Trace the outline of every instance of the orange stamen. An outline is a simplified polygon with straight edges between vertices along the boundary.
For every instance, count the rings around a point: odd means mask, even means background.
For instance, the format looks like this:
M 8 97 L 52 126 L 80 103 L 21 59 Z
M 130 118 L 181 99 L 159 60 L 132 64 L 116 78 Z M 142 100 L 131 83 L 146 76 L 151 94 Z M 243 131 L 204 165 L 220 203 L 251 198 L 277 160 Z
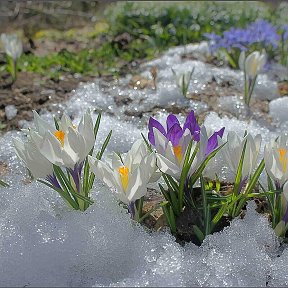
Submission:
M 118 171 L 120 175 L 120 179 L 124 190 L 125 192 L 128 186 L 129 180 L 129 168 L 125 166 L 122 166 L 118 168 Z
M 175 146 L 174 145 L 173 150 L 175 155 L 177 159 L 179 164 L 182 162 L 183 156 L 182 151 L 182 147 L 179 145 Z
M 278 149 L 279 155 L 280 155 L 279 160 L 282 166 L 283 171 L 286 172 L 287 168 L 288 157 L 285 157 L 286 155 L 287 150 L 285 149 L 278 148 L 280 149 Z
M 54 132 L 54 136 L 59 140 L 63 148 L 64 144 L 65 134 L 62 130 L 56 130 L 58 131 Z

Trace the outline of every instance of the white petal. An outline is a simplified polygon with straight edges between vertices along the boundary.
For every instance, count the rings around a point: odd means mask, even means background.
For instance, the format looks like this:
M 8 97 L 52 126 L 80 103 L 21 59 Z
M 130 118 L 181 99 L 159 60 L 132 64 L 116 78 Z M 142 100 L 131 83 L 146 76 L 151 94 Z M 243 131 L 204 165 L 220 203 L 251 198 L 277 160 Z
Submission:
M 176 179 L 180 179 L 181 171 L 179 167 L 160 154 L 157 153 L 156 155 L 157 159 L 157 165 L 160 171 L 172 176 L 176 178 Z

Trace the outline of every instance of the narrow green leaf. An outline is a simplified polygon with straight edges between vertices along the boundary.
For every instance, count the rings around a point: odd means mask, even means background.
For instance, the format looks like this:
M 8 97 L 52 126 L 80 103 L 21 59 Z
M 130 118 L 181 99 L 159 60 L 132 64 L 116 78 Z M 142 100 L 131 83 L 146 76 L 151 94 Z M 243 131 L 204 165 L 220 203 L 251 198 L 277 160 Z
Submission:
M 209 162 L 218 152 L 227 142 L 226 142 L 220 146 L 208 155 L 208 157 L 204 160 L 200 166 L 196 171 L 191 177 L 190 182 L 191 186 L 193 186 L 199 178 L 202 173 Z
M 169 182 L 175 191 L 178 191 L 179 190 L 179 186 L 172 176 L 171 176 L 167 174 L 165 174 L 165 175 L 169 181 Z M 163 172 L 162 176 L 164 174 Z
M 57 117 L 52 118 L 54 119 L 54 122 L 56 130 L 59 130 L 59 124 L 57 119 L 55 118 Z
M 142 132 L 141 135 L 146 145 L 149 152 L 153 152 L 153 150 L 151 145 L 146 138 Z
M 36 180 L 54 190 L 58 193 L 59 193 L 62 198 L 66 201 L 68 202 L 68 203 L 73 209 L 78 210 L 79 210 L 79 205 L 68 195 L 67 194 L 67 193 L 62 190 L 55 187 L 51 184 L 50 183 L 40 179 Z
M 0 186 L 5 187 L 9 187 L 9 184 L 5 183 L 4 181 L 0 180 Z
M 201 243 L 202 243 L 205 238 L 205 237 L 204 233 L 200 230 L 198 226 L 194 225 L 193 224 L 193 229 L 196 236 Z
M 205 182 L 202 174 L 201 173 L 200 179 L 201 189 L 203 205 L 204 223 L 208 222 L 207 221 L 207 202 L 205 186 Z
M 100 112 L 97 117 L 94 127 L 94 134 L 95 140 L 96 140 L 100 124 L 102 115 L 101 112 Z
M 242 173 L 244 160 L 245 154 L 247 143 L 247 139 L 246 139 L 241 153 L 241 157 L 240 157 L 238 165 L 235 179 L 234 184 L 233 191 L 233 195 L 237 196 L 240 192 L 239 189 L 242 178 Z
M 164 198 L 168 201 L 167 202 L 171 203 L 170 195 L 169 194 L 160 183 L 158 184 L 162 194 L 163 194 Z
M 225 204 L 221 206 L 221 207 L 213 218 L 212 221 L 212 229 L 214 228 L 221 219 L 225 213 L 228 207 L 228 204 L 230 203 L 226 202 Z
M 176 234 L 176 222 L 174 212 L 171 206 L 170 207 L 170 220 L 172 229 L 171 229 L 173 234 Z
M 263 158 L 262 160 L 257 168 L 249 182 L 249 183 L 245 191 L 246 194 L 252 193 L 251 192 L 255 187 L 261 174 L 265 167 L 265 162 Z
M 179 208 L 180 212 L 181 212 L 183 208 L 184 196 L 184 190 L 185 182 L 191 166 L 192 165 L 192 161 L 190 166 L 189 167 L 190 162 L 189 160 L 193 143 L 193 140 L 191 140 L 187 148 L 184 161 L 183 166 L 181 173 L 179 187 L 179 193 L 178 191 L 179 199 Z M 195 150 L 194 151 L 195 153 Z
M 106 150 L 107 146 L 108 145 L 112 135 L 112 131 L 111 129 L 105 140 L 102 146 L 100 151 L 97 154 L 96 158 L 99 160 L 101 160 L 102 157 L 105 150 Z

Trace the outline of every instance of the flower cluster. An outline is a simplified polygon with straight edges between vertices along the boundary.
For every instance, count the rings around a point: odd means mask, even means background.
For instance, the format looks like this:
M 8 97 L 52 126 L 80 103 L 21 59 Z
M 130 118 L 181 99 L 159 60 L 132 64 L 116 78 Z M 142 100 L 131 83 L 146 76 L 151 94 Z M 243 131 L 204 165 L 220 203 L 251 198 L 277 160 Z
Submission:
M 224 127 L 213 133 L 209 133 L 204 125 L 200 126 L 197 121 L 193 111 L 188 114 L 183 124 L 172 113 L 167 117 L 165 126 L 150 116 L 148 127 L 148 139 L 143 135 L 143 140 L 137 140 L 129 151 L 123 154 L 114 153 L 103 162 L 101 158 L 111 136 L 112 130 L 108 135 L 100 151 L 93 157 L 94 144 L 100 123 L 100 114 L 94 126 L 90 113 L 85 113 L 78 126 L 74 125 L 69 117 L 64 114 L 60 121 L 55 121 L 55 127 L 44 120 L 34 111 L 35 128 L 27 130 L 27 141 L 14 140 L 17 155 L 21 158 L 34 177 L 59 193 L 72 208 L 83 211 L 93 203 L 89 196 L 95 177 L 101 180 L 112 190 L 123 205 L 127 207 L 129 213 L 134 220 L 141 222 L 153 211 L 161 207 L 172 233 L 177 235 L 177 220 L 184 212 L 193 215 L 191 226 L 196 237 L 195 243 L 201 243 L 207 235 L 219 229 L 220 220 L 225 217 L 230 220 L 240 215 L 249 199 L 257 197 L 266 197 L 268 202 L 272 218 L 272 225 L 277 235 L 284 236 L 288 228 L 288 136 L 282 135 L 264 147 L 264 159 L 259 159 L 261 144 L 261 135 L 253 136 L 247 132 L 242 138 L 234 132 L 228 132 L 227 141 L 223 140 Z M 235 177 L 233 188 L 229 193 L 222 194 L 219 189 L 214 190 L 208 179 L 203 176 L 210 160 L 219 152 Z M 148 184 L 159 180 L 161 176 L 165 183 L 158 182 L 160 189 L 165 199 L 160 205 L 154 207 L 147 213 L 143 215 L 143 207 Z M 267 189 L 259 182 L 259 178 L 265 168 L 267 174 L 268 184 Z M 255 190 L 256 184 L 261 188 Z
M 114 152 L 111 156 L 112 160 L 104 162 L 89 155 L 89 162 L 91 169 L 98 179 L 102 180 L 108 187 L 114 189 L 120 201 L 127 205 L 132 218 L 140 220 L 142 207 L 135 206 L 135 202 L 143 197 L 147 192 L 147 184 L 152 181 L 156 181 L 158 177 L 155 178 L 156 162 L 155 154 L 148 152 L 146 145 L 142 140 L 138 140 L 126 154 L 122 156 Z
M 26 130 L 28 142 L 24 142 L 14 138 L 14 145 L 18 156 L 24 163 L 35 179 L 40 179 L 39 181 L 54 189 L 75 209 L 85 210 L 92 202 L 89 198 L 89 192 L 93 184 L 93 176 L 89 175 L 89 169 L 87 156 L 93 152 L 94 145 L 97 132 L 100 122 L 100 115 L 99 115 L 94 128 L 91 115 L 89 111 L 84 114 L 78 126 L 74 125 L 69 117 L 64 113 L 60 121 L 55 121 L 55 126 L 51 125 L 40 117 L 35 110 L 33 111 L 35 128 Z M 108 139 L 106 139 L 102 148 L 105 149 Z M 103 155 L 98 154 L 98 158 Z M 84 167 L 84 176 L 82 171 Z
M 205 126 L 203 126 L 201 130 L 192 111 L 188 115 L 182 128 L 176 116 L 172 114 L 167 117 L 166 125 L 167 129 L 164 128 L 157 120 L 152 117 L 150 117 L 148 128 L 149 128 L 148 138 L 150 142 L 157 151 L 158 166 L 162 172 L 166 173 L 178 179 L 180 179 L 182 169 L 184 164 L 185 156 L 189 143 L 193 142 L 192 149 L 193 151 L 196 147 L 196 146 L 199 141 L 199 150 L 190 168 L 189 173 L 193 173 L 205 159 L 218 145 L 218 137 L 222 137 L 225 129 L 223 128 L 213 134 L 212 136 L 208 137 Z
M 231 27 L 232 28 L 224 32 L 223 35 L 218 35 L 214 33 L 205 33 L 206 38 L 210 41 L 210 48 L 213 53 L 223 48 L 229 51 L 234 48 L 238 48 L 242 51 L 247 51 L 251 45 L 258 44 L 258 43 L 265 47 L 270 45 L 275 49 L 278 45 L 278 41 L 280 40 L 280 36 L 277 33 L 277 29 L 270 23 L 262 19 L 260 19 L 248 25 L 245 29 Z

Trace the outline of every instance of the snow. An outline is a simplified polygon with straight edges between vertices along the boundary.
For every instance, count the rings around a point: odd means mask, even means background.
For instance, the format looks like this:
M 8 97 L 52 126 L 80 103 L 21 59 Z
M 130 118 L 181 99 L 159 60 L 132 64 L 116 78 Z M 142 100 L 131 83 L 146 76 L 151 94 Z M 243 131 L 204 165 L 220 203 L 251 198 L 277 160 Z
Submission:
M 1 190 L 0 197 L 0 286 L 93 286 L 97 287 L 116 286 L 122 287 L 133 286 L 255 286 L 259 287 L 288 285 L 288 249 L 276 237 L 266 217 L 257 213 L 253 202 L 249 203 L 245 219 L 236 219 L 221 232 L 208 236 L 200 248 L 190 243 L 184 246 L 178 245 L 168 230 L 160 232 L 152 232 L 132 221 L 126 211 L 118 204 L 112 192 L 97 180 L 91 195 L 95 202 L 86 212 L 72 211 L 67 208 L 57 193 L 37 182 L 31 183 L 27 180 L 27 171 L 14 154 L 11 137 L 25 138 L 22 132 L 11 131 L 0 137 L 0 160 L 8 164 L 8 174 L 1 177 L 12 186 Z M 243 135 L 246 130 L 254 136 L 261 133 L 263 140 L 260 156 L 262 158 L 264 145 L 284 131 L 288 131 L 287 106 L 287 97 L 280 98 L 275 89 L 275 83 L 262 74 L 258 81 L 256 95 L 259 99 L 276 99 L 269 102 L 270 114 L 274 120 L 281 123 L 277 126 L 268 126 L 258 118 L 247 121 L 248 110 L 240 98 L 243 81 L 242 72 L 232 70 L 228 68 L 216 68 L 202 61 L 182 60 L 181 55 L 188 52 L 197 54 L 200 58 L 210 53 L 205 42 L 199 44 L 182 47 L 171 48 L 161 57 L 142 65 L 142 75 L 149 78 L 149 69 L 153 66 L 157 66 L 159 75 L 157 89 L 132 89 L 127 87 L 132 75 L 108 83 L 98 79 L 91 83 L 80 85 L 73 96 L 67 103 L 55 106 L 58 110 L 54 113 L 59 116 L 63 109 L 77 122 L 88 108 L 94 110 L 94 121 L 99 111 L 104 111 L 95 147 L 100 146 L 111 129 L 113 134 L 104 157 L 113 151 L 126 152 L 135 140 L 141 137 L 141 132 L 147 135 L 147 122 L 152 111 L 154 117 L 164 123 L 168 114 L 165 108 L 195 109 L 196 115 L 208 111 L 203 124 L 213 131 L 225 127 L 224 139 L 231 130 Z M 231 116 L 220 116 L 214 112 L 209 112 L 208 105 L 200 101 L 188 100 L 182 96 L 175 82 L 171 68 L 183 72 L 192 67 L 196 67 L 189 88 L 189 92 L 196 93 L 213 79 L 219 84 L 229 81 L 235 91 L 235 95 L 220 97 L 218 103 L 220 110 L 229 112 Z M 213 178 L 216 174 L 223 179 L 231 180 L 233 177 L 218 153 L 205 172 Z M 118 105 L 114 102 L 115 97 L 130 98 L 133 102 L 123 105 Z M 44 110 L 41 116 L 51 120 L 51 114 Z M 179 115 L 180 122 L 185 120 L 184 115 Z M 29 122 L 22 122 L 23 127 L 29 126 Z M 127 111 L 134 114 L 128 117 Z
M 282 122 L 288 121 L 288 115 L 287 111 L 288 103 L 288 96 L 285 97 L 279 98 L 278 98 L 274 100 L 269 103 L 269 113 L 274 119 L 279 121 Z
M 6 118 L 9 120 L 11 120 L 16 117 L 17 113 L 18 112 L 16 107 L 14 106 L 16 105 L 7 105 L 6 107 L 5 105 L 5 110 Z

